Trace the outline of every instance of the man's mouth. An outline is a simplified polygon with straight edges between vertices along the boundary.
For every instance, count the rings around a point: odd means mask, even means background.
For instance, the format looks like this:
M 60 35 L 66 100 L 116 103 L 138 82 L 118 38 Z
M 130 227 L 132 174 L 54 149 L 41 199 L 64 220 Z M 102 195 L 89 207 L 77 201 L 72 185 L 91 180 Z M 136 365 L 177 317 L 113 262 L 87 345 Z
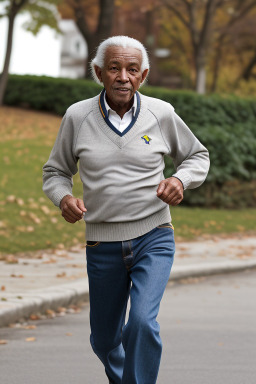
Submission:
M 122 87 L 119 87 L 117 88 L 114 89 L 121 92 L 129 92 L 130 90 L 130 89 Z

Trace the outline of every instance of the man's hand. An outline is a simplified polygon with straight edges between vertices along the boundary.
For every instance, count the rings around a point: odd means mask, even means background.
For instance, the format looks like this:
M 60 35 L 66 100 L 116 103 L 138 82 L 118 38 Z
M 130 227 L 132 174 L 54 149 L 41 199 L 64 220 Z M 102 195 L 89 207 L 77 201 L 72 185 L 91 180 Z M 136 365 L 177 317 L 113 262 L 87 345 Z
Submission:
M 171 177 L 161 181 L 158 187 L 157 192 L 157 197 L 158 197 L 162 200 L 169 205 L 175 206 L 179 204 L 183 199 L 183 186 L 182 182 L 178 179 L 174 177 Z
M 77 221 L 81 220 L 83 216 L 83 212 L 86 212 L 87 210 L 84 205 L 84 204 L 83 200 L 74 197 L 70 195 L 66 195 L 61 201 L 60 206 L 61 212 L 62 210 L 62 215 L 67 222 L 74 223 Z

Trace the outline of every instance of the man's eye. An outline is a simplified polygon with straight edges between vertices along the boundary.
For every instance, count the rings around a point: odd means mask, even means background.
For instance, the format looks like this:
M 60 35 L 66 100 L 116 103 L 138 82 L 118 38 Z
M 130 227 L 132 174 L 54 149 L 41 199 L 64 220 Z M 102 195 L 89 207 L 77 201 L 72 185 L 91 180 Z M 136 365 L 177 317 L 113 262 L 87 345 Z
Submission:
M 112 66 L 111 68 L 110 66 L 110 70 L 117 70 L 117 67 L 116 66 Z
M 130 68 L 130 72 L 134 73 L 137 72 L 137 69 L 133 68 Z

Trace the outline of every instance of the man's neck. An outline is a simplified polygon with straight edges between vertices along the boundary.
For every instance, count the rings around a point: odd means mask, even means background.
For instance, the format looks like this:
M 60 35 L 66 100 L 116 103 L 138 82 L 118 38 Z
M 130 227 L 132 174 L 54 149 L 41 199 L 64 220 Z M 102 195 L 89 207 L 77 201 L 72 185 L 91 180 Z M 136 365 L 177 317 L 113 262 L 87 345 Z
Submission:
M 129 103 L 122 105 L 113 103 L 108 97 L 106 93 L 106 100 L 110 108 L 116 112 L 121 118 L 122 119 L 125 113 L 129 111 L 131 108 L 134 102 L 134 95 L 132 98 L 129 102 Z

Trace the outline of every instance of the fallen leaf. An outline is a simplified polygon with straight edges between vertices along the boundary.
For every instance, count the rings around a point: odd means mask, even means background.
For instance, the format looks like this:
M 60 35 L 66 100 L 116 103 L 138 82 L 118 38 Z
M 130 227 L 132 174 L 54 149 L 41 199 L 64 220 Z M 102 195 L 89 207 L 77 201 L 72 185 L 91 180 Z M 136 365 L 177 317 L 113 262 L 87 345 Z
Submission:
M 23 206 L 24 204 L 24 203 L 23 199 L 19 198 L 17 198 L 16 201 L 19 206 Z
M 29 213 L 29 217 L 33 220 L 34 223 L 39 224 L 41 223 L 41 219 L 37 217 L 34 213 Z
M 58 313 L 65 312 L 68 310 L 64 307 L 58 307 L 57 310 Z
M 65 245 L 61 243 L 60 242 L 57 246 L 58 249 L 64 249 L 65 247 Z
M 8 343 L 8 341 L 3 339 L 0 339 L 0 345 L 3 345 Z
M 3 285 L 2 287 L 1 285 L 1 291 L 5 291 L 6 289 L 7 288 Z
M 10 277 L 24 278 L 24 275 L 20 274 L 21 275 L 11 274 Z
M 23 329 L 35 329 L 38 327 L 35 325 L 28 325 L 23 327 L 25 328 Z
M 14 255 L 10 254 L 6 256 L 5 261 L 5 262 L 9 264 L 13 264 L 18 263 L 18 260 Z
M 57 277 L 59 278 L 66 277 L 66 272 L 64 272 L 56 274 L 56 278 Z
M 40 318 L 40 316 L 36 314 L 32 314 L 29 316 L 30 320 L 39 320 Z
M 52 309 L 48 309 L 44 312 L 48 315 L 55 315 L 55 311 L 51 310 Z
M 52 258 L 49 259 L 42 262 L 43 264 L 47 264 L 56 263 L 57 262 L 56 259 Z
M 41 205 L 41 209 L 47 216 L 50 212 L 50 210 L 47 206 L 43 205 L 42 207 Z
M 9 195 L 6 199 L 7 202 L 11 203 L 15 202 L 16 198 L 14 195 Z
M 39 209 L 39 205 L 35 202 L 30 202 L 29 204 L 29 208 L 34 209 Z
M 29 337 L 25 339 L 27 343 L 28 342 L 33 342 L 37 339 L 34 337 Z
M 72 336 L 74 334 L 70 333 L 66 333 L 66 336 Z
M 64 250 L 57 249 L 53 251 L 55 255 L 62 257 L 66 257 L 68 255 L 67 251 L 63 249 Z

